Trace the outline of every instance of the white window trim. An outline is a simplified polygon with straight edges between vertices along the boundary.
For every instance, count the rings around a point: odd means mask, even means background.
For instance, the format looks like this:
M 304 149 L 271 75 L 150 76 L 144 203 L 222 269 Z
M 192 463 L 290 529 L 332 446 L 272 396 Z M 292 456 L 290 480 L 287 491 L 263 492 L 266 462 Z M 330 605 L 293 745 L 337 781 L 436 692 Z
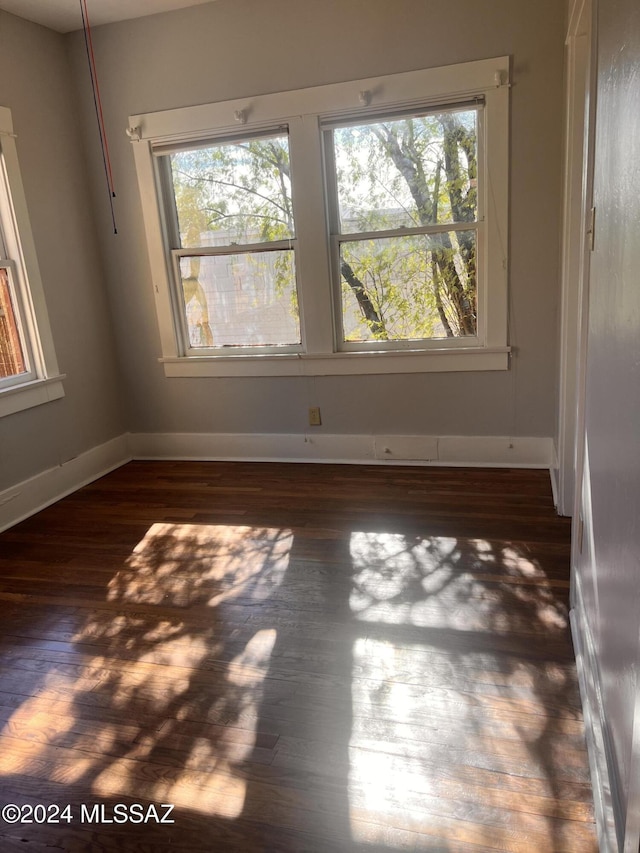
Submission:
M 162 350 L 161 360 L 167 376 L 261 376 L 367 374 L 456 371 L 507 370 L 510 350 L 507 341 L 509 114 L 509 56 L 455 65 L 178 109 L 130 116 L 128 134 L 132 142 L 140 190 Z M 390 351 L 338 351 L 334 337 L 330 252 L 325 199 L 322 123 L 345 115 L 356 119 L 388 109 L 450 105 L 476 97 L 484 98 L 484 160 L 480 165 L 485 174 L 484 222 L 486 241 L 479 241 L 478 266 L 482 265 L 481 314 L 487 319 L 472 347 L 460 339 L 455 346 L 434 344 Z M 290 354 L 184 356 L 180 353 L 172 305 L 171 263 L 165 238 L 166 226 L 156 173 L 154 150 L 238 132 L 238 120 L 248 133 L 288 125 L 293 176 L 292 190 L 295 215 L 301 325 L 304 353 Z
M 18 308 L 28 351 L 29 372 L 22 377 L 13 377 L 6 383 L 0 382 L 0 417 L 8 415 L 64 397 L 62 381 L 65 377 L 59 373 L 48 316 L 38 261 L 28 213 L 17 153 L 11 111 L 5 107 L 0 107 L 0 164 L 11 198 L 1 201 L 1 213 L 5 228 L 6 249 L 15 271 L 15 286 L 19 291 Z

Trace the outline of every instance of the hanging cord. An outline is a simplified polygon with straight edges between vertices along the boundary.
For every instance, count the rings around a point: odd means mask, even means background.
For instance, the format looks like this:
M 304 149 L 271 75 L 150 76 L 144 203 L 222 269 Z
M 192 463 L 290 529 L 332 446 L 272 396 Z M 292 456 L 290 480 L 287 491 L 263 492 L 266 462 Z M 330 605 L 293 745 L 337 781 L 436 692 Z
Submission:
M 108 145 L 105 128 L 94 57 L 93 47 L 86 0 L 79 0 L 83 24 L 83 29 L 95 110 L 99 133 L 105 177 L 107 185 L 111 215 L 114 232 L 117 235 L 117 230 L 113 200 L 116 196 L 113 181 Z
M 99 113 L 99 123 L 104 144 L 108 174 L 109 188 L 113 197 L 116 198 L 111 164 L 105 126 L 101 99 L 96 68 L 91 29 L 88 14 L 87 0 L 82 0 L 84 8 L 84 18 L 86 21 L 86 35 L 88 38 L 88 45 L 90 53 L 90 67 L 92 70 L 92 81 L 95 85 L 95 99 Z

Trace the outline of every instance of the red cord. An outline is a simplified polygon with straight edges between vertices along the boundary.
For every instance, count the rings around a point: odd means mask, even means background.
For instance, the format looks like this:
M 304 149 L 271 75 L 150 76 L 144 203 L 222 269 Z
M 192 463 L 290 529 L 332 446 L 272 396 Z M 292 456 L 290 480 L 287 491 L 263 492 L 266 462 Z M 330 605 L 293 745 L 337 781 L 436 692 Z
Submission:
M 100 131 L 102 136 L 106 155 L 109 186 L 112 196 L 115 197 L 114 184 L 108 144 L 105 127 L 101 100 L 98 82 L 93 45 L 87 7 L 87 0 L 82 0 L 85 15 L 86 25 L 90 54 L 90 59 L 92 68 L 98 106 Z

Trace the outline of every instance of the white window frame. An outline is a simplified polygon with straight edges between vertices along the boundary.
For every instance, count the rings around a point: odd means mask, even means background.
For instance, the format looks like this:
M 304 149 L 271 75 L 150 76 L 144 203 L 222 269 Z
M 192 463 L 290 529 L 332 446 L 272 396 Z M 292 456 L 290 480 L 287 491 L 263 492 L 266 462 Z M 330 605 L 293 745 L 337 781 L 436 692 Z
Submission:
M 509 56 L 461 64 L 185 108 L 130 116 L 128 134 L 132 141 L 140 191 L 162 349 L 161 361 L 167 376 L 263 376 L 364 374 L 507 370 L 510 349 L 507 340 L 509 118 Z M 399 346 L 393 350 L 340 348 L 337 339 L 324 162 L 323 126 L 343 118 L 366 120 L 367 116 L 404 109 L 448 108 L 476 99 L 483 101 L 479 170 L 485 178 L 480 187 L 478 234 L 478 335 L 471 340 L 417 342 L 416 346 Z M 162 195 L 155 161 L 158 153 L 170 146 L 238 134 L 238 122 L 248 134 L 288 126 L 292 177 L 292 198 L 296 219 L 296 261 L 303 347 L 300 353 L 187 356 L 180 346 L 179 321 L 174 310 L 172 267 Z
M 40 273 L 19 166 L 11 112 L 7 107 L 0 108 L 0 254 L 3 247 L 7 257 L 0 260 L 0 266 L 8 269 L 14 299 L 13 305 L 27 369 L 25 373 L 0 379 L 0 418 L 63 397 L 64 391 L 53 344 Z

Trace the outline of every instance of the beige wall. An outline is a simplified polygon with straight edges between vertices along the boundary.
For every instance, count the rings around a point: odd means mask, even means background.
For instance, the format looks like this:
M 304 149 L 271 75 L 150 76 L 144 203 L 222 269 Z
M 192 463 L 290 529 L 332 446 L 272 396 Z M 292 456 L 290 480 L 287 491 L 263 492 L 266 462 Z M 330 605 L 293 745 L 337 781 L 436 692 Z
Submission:
M 553 0 L 514 4 L 511 0 L 458 0 L 394 0 L 222 0 L 208 5 L 98 28 L 93 35 L 115 177 L 118 237 L 112 235 L 81 32 L 67 37 L 92 169 L 92 187 L 122 363 L 126 365 L 127 398 L 131 431 L 242 432 L 303 432 L 308 405 L 322 406 L 323 431 L 335 433 L 402 433 L 553 436 L 554 431 L 557 359 L 558 263 L 564 5 Z M 125 133 L 127 115 L 503 55 L 513 55 L 511 199 L 511 343 L 516 348 L 512 372 L 374 377 L 246 379 L 167 379 L 157 361 L 160 349 L 133 155 Z
M 104 290 L 104 279 L 96 241 L 91 203 L 86 187 L 86 171 L 84 167 L 64 37 L 0 11 L 0 104 L 12 110 L 22 175 L 60 369 L 69 376 L 64 384 L 66 396 L 60 400 L 0 419 L 0 489 L 55 466 L 121 433 L 125 427 L 120 404 L 113 337 Z

